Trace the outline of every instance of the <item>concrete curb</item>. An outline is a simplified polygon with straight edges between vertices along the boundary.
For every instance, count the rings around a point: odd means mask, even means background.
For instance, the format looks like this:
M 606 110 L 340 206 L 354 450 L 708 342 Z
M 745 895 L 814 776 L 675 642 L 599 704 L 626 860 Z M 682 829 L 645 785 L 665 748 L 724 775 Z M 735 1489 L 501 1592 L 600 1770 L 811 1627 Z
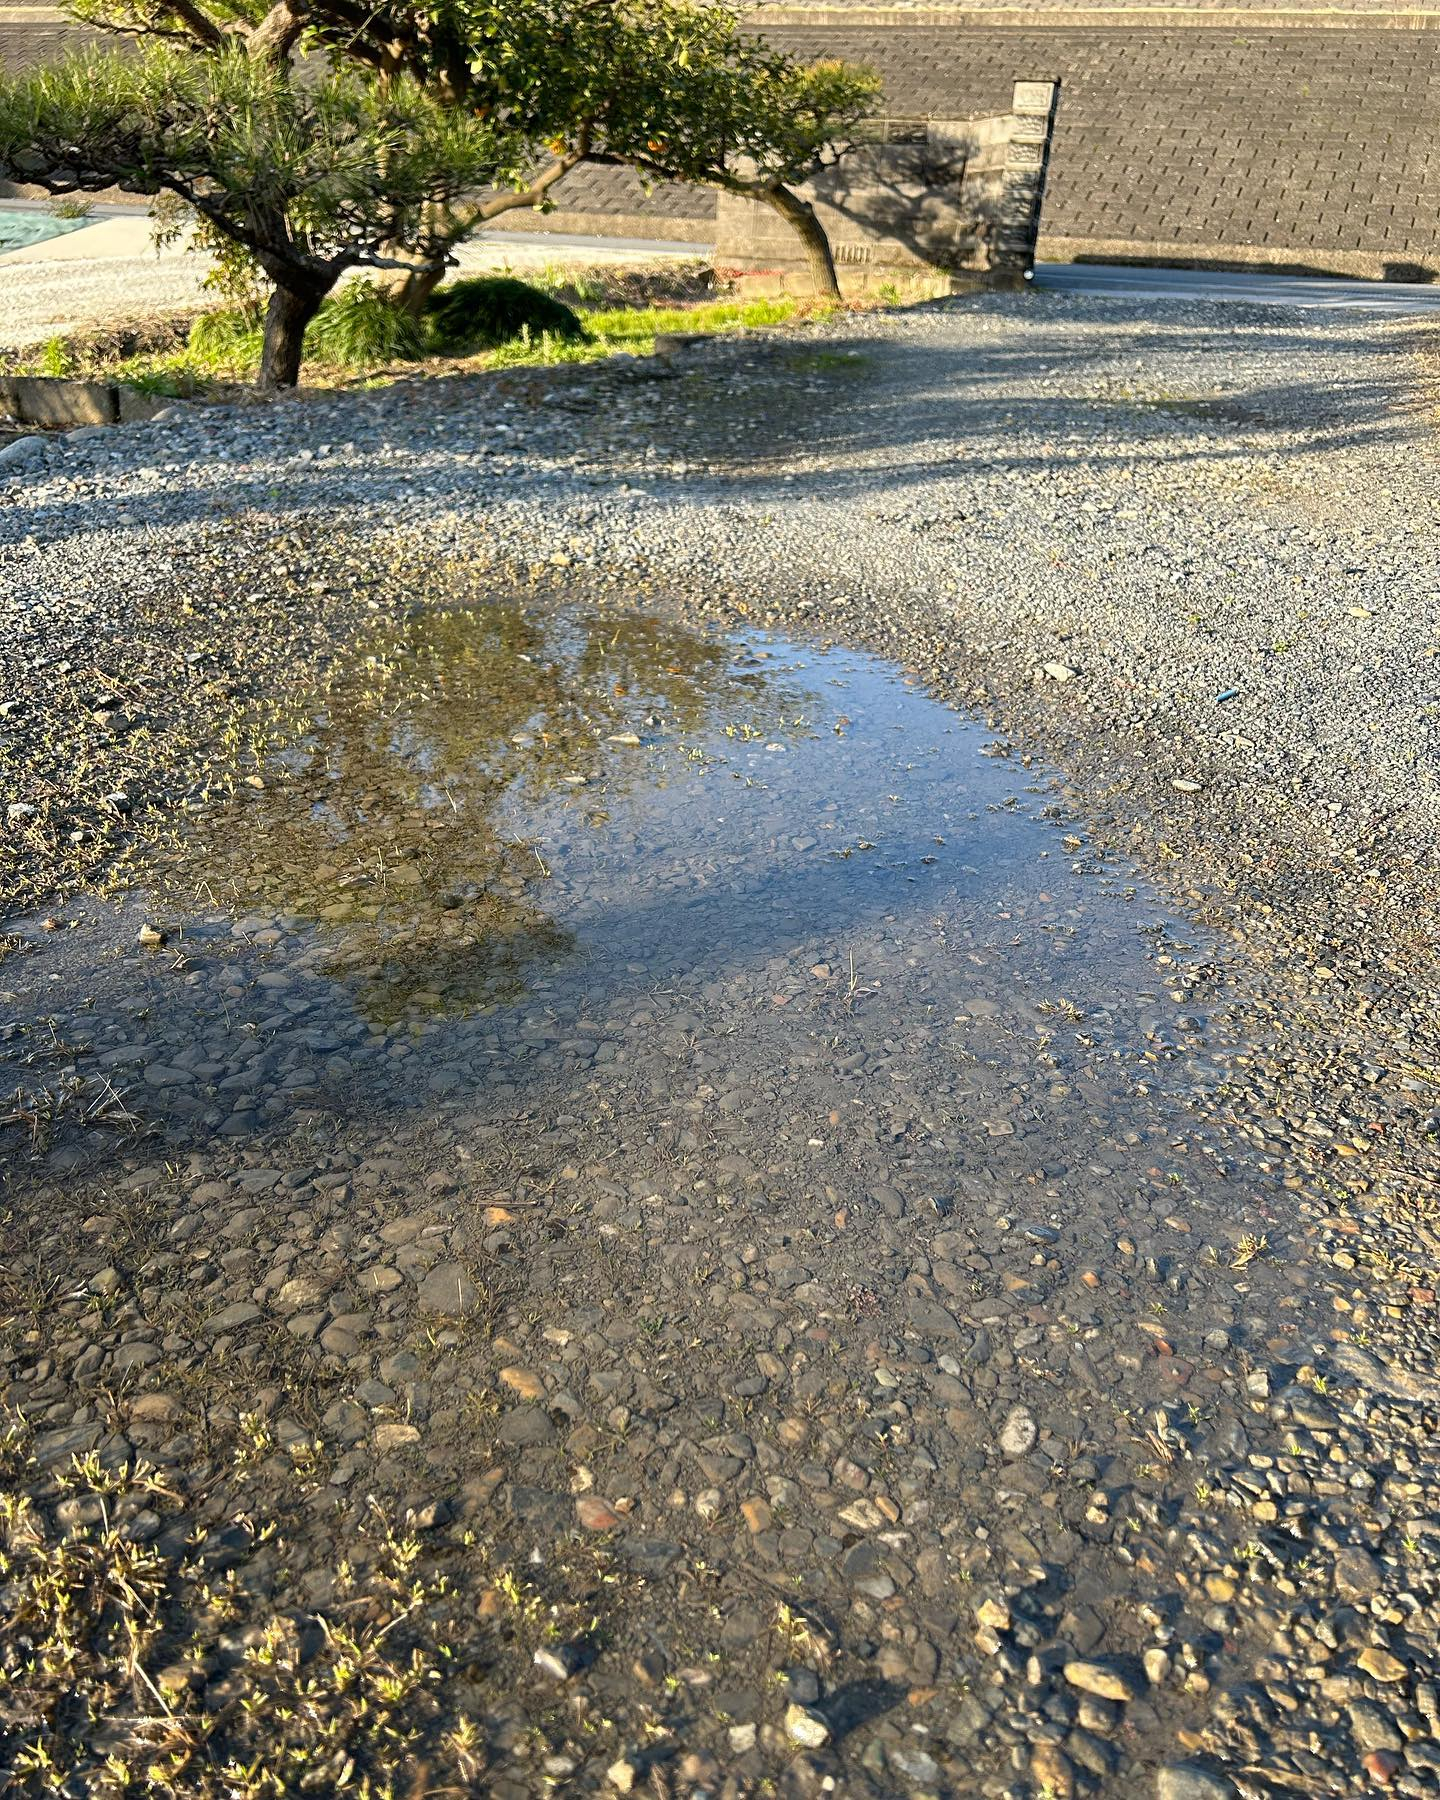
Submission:
M 1091 263 L 1117 267 L 1132 266 L 1240 273 L 1263 273 L 1391 282 L 1426 282 L 1440 277 L 1440 252 L 1423 261 L 1402 252 L 1308 250 L 1306 246 L 1277 246 L 1088 238 L 1046 233 L 1042 223 L 1037 254 L 1044 261 L 1059 263 Z
M 26 376 L 0 376 L 0 407 L 17 423 L 64 430 L 85 426 L 114 424 L 149 419 L 172 401 L 170 396 L 153 395 L 124 384 Z

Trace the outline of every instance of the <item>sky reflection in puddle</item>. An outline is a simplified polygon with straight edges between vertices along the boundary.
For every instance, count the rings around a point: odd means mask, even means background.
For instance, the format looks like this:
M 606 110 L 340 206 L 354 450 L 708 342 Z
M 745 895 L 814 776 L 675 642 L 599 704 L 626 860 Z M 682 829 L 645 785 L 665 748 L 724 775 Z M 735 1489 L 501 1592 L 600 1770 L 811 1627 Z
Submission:
M 127 904 L 114 954 L 98 956 L 89 931 L 64 948 L 71 963 L 90 952 L 86 1004 L 96 1067 L 159 1087 L 172 1115 L 238 1134 L 298 1101 L 337 1100 L 359 1081 L 379 1099 L 461 1095 L 557 1075 L 567 1081 L 644 1068 L 661 1103 L 682 1049 L 703 1035 L 726 1043 L 739 1086 L 796 1058 L 830 1064 L 837 1075 L 878 1064 L 935 1119 L 966 1117 L 1000 1137 L 1040 1082 L 1054 1099 L 1109 1106 L 1166 1063 L 1168 1087 L 1214 1087 L 1210 1023 L 1193 1016 L 1217 949 L 1125 875 L 1112 875 L 1052 813 L 1048 791 L 973 724 L 871 657 L 764 638 L 708 639 L 640 614 L 498 603 L 415 614 L 398 635 L 377 638 L 322 695 L 296 698 L 303 724 L 236 799 L 199 819 L 183 853 Z M 144 914 L 171 934 L 166 957 L 136 955 L 124 921 Z M 1101 1066 L 1117 1059 L 1131 1067 L 1119 1082 Z

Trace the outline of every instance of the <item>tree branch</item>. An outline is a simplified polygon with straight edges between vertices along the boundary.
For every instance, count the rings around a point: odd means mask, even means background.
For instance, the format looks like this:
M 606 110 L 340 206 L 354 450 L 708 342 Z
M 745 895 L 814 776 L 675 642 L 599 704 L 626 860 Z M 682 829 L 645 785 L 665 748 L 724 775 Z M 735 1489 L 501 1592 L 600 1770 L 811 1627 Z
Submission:
M 227 34 L 191 0 L 164 0 L 163 8 L 159 9 L 170 13 L 180 20 L 186 31 L 196 42 L 209 49 L 221 49 L 227 41 Z M 157 26 L 149 28 L 157 35 L 163 34 L 163 28 Z
M 307 24 L 307 10 L 303 0 L 277 0 L 277 2 L 257 25 L 244 36 L 248 54 L 257 59 L 281 63 L 287 59 Z
M 165 26 L 155 23 L 142 23 L 136 20 L 124 21 L 86 12 L 84 24 L 101 32 L 114 36 L 125 36 L 133 41 L 150 40 L 181 43 L 194 46 L 197 41 L 196 33 L 188 26 Z
M 428 272 L 435 269 L 444 270 L 449 260 L 442 252 L 413 261 L 376 250 L 358 252 L 352 256 L 348 255 L 340 263 L 341 268 L 348 266 L 398 270 L 408 274 Z
M 773 187 L 780 178 L 746 181 L 734 175 L 722 165 L 712 165 L 704 168 L 684 171 L 666 167 L 643 155 L 596 150 L 590 154 L 589 161 L 608 166 L 629 167 L 656 180 L 671 183 L 697 183 L 719 187 L 735 193 L 755 194 Z
M 553 187 L 577 166 L 589 158 L 589 130 L 585 128 L 575 148 L 559 157 L 524 190 L 492 196 L 489 200 L 477 203 L 470 213 L 472 221 L 484 222 L 511 210 L 539 207 Z
M 383 7 L 366 5 L 355 0 L 317 0 L 312 9 L 312 21 L 324 41 L 347 55 L 385 73 L 407 65 L 418 75 L 423 72 L 432 53 L 415 27 Z M 451 91 L 447 97 L 454 99 L 468 86 L 468 68 L 461 74 L 464 59 L 445 58 L 444 77 Z

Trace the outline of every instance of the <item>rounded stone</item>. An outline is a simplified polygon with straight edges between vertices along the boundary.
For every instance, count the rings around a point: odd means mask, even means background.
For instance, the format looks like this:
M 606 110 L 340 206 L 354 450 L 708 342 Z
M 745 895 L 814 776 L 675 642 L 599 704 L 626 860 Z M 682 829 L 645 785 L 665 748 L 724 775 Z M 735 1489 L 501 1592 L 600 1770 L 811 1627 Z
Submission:
M 998 1440 L 1001 1451 L 1009 1460 L 1023 1457 L 1033 1450 L 1038 1440 L 1038 1427 L 1032 1415 L 1022 1407 L 1016 1407 L 1008 1415 L 1001 1429 Z
M 475 1312 L 480 1304 L 478 1291 L 463 1266 L 458 1263 L 444 1263 L 433 1268 L 419 1284 L 418 1299 L 421 1310 L 448 1316 L 466 1316 Z

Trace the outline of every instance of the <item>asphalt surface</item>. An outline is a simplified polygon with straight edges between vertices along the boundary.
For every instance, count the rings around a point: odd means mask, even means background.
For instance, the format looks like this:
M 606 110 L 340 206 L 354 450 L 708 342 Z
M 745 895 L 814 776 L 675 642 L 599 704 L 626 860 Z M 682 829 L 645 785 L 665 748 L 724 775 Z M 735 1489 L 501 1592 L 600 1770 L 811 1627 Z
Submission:
M 1403 315 L 1440 310 L 1440 285 L 1302 276 L 1073 263 L 1037 263 L 1034 274 L 1035 286 L 1054 292 L 1135 299 L 1158 298 L 1191 301 L 1222 301 L 1313 309 L 1367 310 Z

